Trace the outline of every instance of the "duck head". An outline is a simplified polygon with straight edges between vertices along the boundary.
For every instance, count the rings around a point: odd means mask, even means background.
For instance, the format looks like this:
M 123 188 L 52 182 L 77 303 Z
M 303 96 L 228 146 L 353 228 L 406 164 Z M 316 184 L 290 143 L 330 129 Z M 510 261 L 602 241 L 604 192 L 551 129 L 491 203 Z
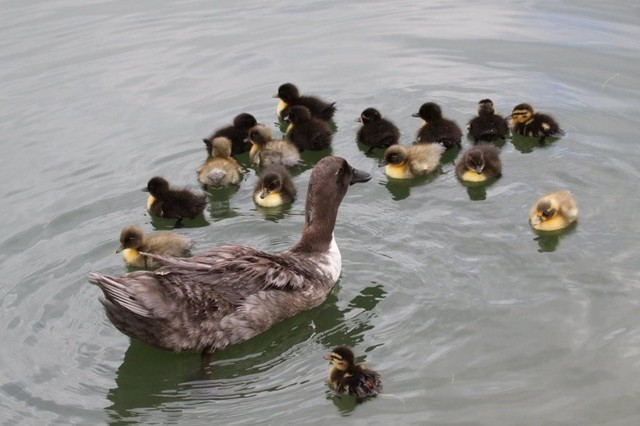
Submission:
M 300 97 L 298 89 L 294 84 L 290 83 L 286 83 L 279 86 L 277 94 L 272 95 L 275 98 L 279 98 L 286 103 L 289 103 L 296 99 Z
M 361 113 L 360 117 L 355 120 L 358 122 L 360 122 L 364 124 L 371 122 L 379 121 L 382 117 L 380 113 L 377 109 L 373 108 L 367 108 Z
M 120 236 L 120 247 L 115 251 L 118 253 L 126 249 L 133 249 L 138 250 L 143 244 L 144 238 L 144 234 L 142 230 L 136 226 L 129 226 L 122 229 Z
M 323 358 L 331 363 L 332 367 L 338 369 L 336 370 L 345 371 L 355 366 L 355 356 L 353 352 L 348 347 L 342 346 L 337 347 L 333 348 L 330 354 L 323 357 Z
M 532 106 L 526 103 L 522 103 L 514 107 L 510 116 L 510 117 L 514 123 L 525 123 L 531 119 L 534 112 Z
M 418 117 L 422 118 L 426 123 L 433 120 L 442 119 L 442 112 L 440 107 L 438 104 L 431 102 L 427 102 L 422 105 L 417 113 L 412 114 L 413 117 Z
M 479 101 L 478 106 L 478 115 L 481 116 L 494 115 L 495 112 L 493 102 L 489 99 L 484 99 Z

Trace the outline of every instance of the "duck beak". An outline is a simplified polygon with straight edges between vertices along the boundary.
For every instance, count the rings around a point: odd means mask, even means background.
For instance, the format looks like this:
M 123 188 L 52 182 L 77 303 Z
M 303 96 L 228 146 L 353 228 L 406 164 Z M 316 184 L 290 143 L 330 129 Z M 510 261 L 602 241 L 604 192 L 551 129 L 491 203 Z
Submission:
M 538 225 L 541 221 L 541 217 L 538 215 L 537 215 L 531 220 L 531 224 L 534 226 Z
M 350 186 L 356 183 L 366 182 L 368 181 L 373 177 L 369 173 L 353 168 L 352 169 L 352 174 L 350 182 Z
M 261 199 L 263 199 L 267 197 L 268 195 L 268 190 L 265 188 L 264 188 L 261 193 L 260 196 Z
M 419 113 L 414 113 L 410 116 L 415 117 L 420 117 Z
M 124 246 L 122 245 L 120 245 L 116 251 L 114 252 L 116 253 L 120 253 L 123 249 L 124 251 Z
M 278 98 L 279 96 L 277 93 L 271 96 L 274 98 Z

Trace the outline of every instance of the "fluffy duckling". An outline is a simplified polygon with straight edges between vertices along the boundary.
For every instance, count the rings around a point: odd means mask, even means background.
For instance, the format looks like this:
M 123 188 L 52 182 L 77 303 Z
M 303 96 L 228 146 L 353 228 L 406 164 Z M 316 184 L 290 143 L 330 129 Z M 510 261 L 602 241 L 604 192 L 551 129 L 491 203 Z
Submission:
M 201 166 L 197 170 L 197 180 L 207 189 L 208 187 L 219 188 L 231 185 L 238 185 L 242 178 L 242 169 L 236 160 L 231 156 L 232 150 L 231 141 L 225 137 L 216 137 L 211 142 L 211 157 Z
M 419 117 L 425 122 L 417 133 L 417 142 L 422 143 L 441 143 L 447 149 L 454 148 L 460 148 L 463 133 L 459 127 L 454 121 L 443 117 L 441 109 L 438 104 L 431 102 L 427 102 L 422 105 L 417 113 L 412 114 L 413 117 Z
M 273 207 L 291 203 L 295 200 L 297 192 L 290 175 L 285 168 L 277 166 L 272 166 L 264 171 L 256 184 L 254 192 L 254 202 L 258 205 L 264 207 Z
M 480 144 L 471 147 L 466 150 L 456 165 L 456 171 L 460 179 L 467 182 L 483 182 L 492 178 L 500 177 L 502 172 L 502 164 L 499 155 L 499 151 L 495 146 L 488 144 Z
M 278 89 L 278 93 L 272 96 L 280 99 L 277 109 L 277 116 L 282 119 L 289 113 L 288 109 L 295 105 L 301 105 L 307 107 L 313 117 L 326 121 L 331 121 L 336 110 L 335 103 L 328 103 L 314 96 L 301 96 L 297 87 L 291 83 L 284 83 Z
M 399 144 L 390 146 L 385 152 L 383 159 L 379 165 L 385 166 L 385 173 L 390 177 L 397 179 L 409 179 L 428 174 L 436 170 L 439 164 L 442 155 L 445 150 L 444 145 L 437 143 L 431 143 L 427 144 L 418 144 L 407 147 Z
M 324 121 L 312 117 L 308 107 L 297 105 L 291 107 L 284 119 L 291 123 L 287 131 L 286 138 L 294 144 L 300 152 L 307 150 L 322 150 L 330 147 L 333 135 L 328 124 Z
M 541 197 L 532 208 L 529 216 L 531 226 L 535 229 L 541 231 L 555 231 L 565 228 L 573 223 L 577 220 L 578 211 L 576 201 L 573 195 L 569 191 L 560 190 L 558 191 L 550 192 Z
M 361 143 L 370 147 L 369 152 L 376 148 L 387 148 L 392 145 L 397 144 L 400 136 L 398 128 L 390 121 L 383 118 L 378 110 L 374 108 L 366 108 L 361 114 L 357 121 L 363 124 L 357 133 L 357 140 Z
M 207 202 L 207 195 L 194 193 L 186 189 L 172 189 L 167 181 L 161 177 L 157 176 L 149 179 L 147 187 L 142 190 L 150 193 L 147 202 L 147 210 L 153 215 L 162 218 L 177 218 L 175 225 L 178 228 L 184 218 L 194 218 L 203 212 Z
M 271 130 L 264 125 L 258 124 L 249 131 L 249 139 L 252 143 L 252 147 L 250 151 L 250 158 L 252 162 L 261 167 L 268 167 L 274 165 L 278 165 L 286 167 L 295 167 L 300 161 L 300 153 L 297 148 L 292 142 L 285 140 L 273 140 Z
M 551 115 L 534 112 L 533 107 L 525 102 L 514 107 L 511 116 L 511 126 L 513 133 L 525 136 L 539 138 L 542 143 L 548 137 L 562 137 L 565 133 L 559 126 L 559 125 Z
M 509 128 L 507 120 L 500 115 L 495 113 L 493 102 L 489 99 L 484 99 L 478 102 L 478 115 L 469 121 L 468 126 L 470 137 L 477 143 L 483 141 L 490 142 L 506 138 Z
M 120 238 L 120 246 L 116 251 L 116 253 L 122 252 L 123 258 L 127 266 L 139 268 L 154 269 L 161 265 L 157 261 L 142 254 L 140 252 L 179 257 L 186 257 L 190 255 L 190 250 L 194 243 L 185 236 L 172 232 L 157 232 L 149 235 L 145 235 L 142 229 L 136 226 L 127 226 L 121 231 Z
M 206 145 L 209 156 L 212 156 L 212 140 L 218 137 L 226 137 L 231 141 L 232 147 L 232 154 L 237 155 L 249 151 L 252 145 L 246 141 L 249 130 L 258 123 L 253 115 L 246 113 L 241 113 L 234 118 L 232 125 L 221 128 L 215 131 L 210 137 L 203 139 L 203 141 Z
M 334 230 L 339 207 L 350 185 L 371 180 L 371 175 L 353 168 L 342 158 L 330 156 L 321 159 L 311 173 L 305 208 L 305 221 L 300 241 L 290 249 L 275 254 L 240 245 L 226 245 L 209 249 L 189 258 L 179 258 L 149 254 L 152 258 L 160 260 L 164 265 L 156 271 L 139 271 L 119 276 L 112 276 L 95 273 L 89 274 L 89 281 L 100 287 L 104 295 L 101 301 L 111 322 L 124 334 L 159 348 L 176 351 L 201 351 L 205 356 L 228 346 L 250 339 L 285 319 L 318 306 L 323 303 L 339 278 L 341 271 L 341 255 L 334 238 Z
M 382 385 L 379 373 L 366 367 L 361 364 L 356 364 L 354 353 L 348 348 L 344 346 L 339 346 L 332 349 L 331 354 L 323 358 L 331 362 L 331 367 L 328 373 L 328 382 L 331 388 L 337 393 L 341 395 L 352 395 L 359 399 L 376 396 L 381 392 Z

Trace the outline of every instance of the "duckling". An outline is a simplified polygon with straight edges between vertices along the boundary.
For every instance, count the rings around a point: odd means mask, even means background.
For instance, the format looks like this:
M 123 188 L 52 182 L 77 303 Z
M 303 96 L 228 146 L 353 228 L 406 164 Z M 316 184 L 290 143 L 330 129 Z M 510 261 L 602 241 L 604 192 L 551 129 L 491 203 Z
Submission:
M 147 202 L 147 210 L 155 216 L 162 218 L 176 218 L 175 228 L 180 226 L 184 218 L 194 218 L 203 212 L 207 202 L 207 196 L 204 194 L 197 194 L 185 189 L 172 189 L 167 181 L 159 175 L 149 180 L 147 186 L 143 191 L 150 193 Z
M 455 148 L 460 148 L 462 138 L 463 134 L 458 125 L 453 121 L 443 117 L 441 109 L 438 104 L 431 102 L 427 102 L 421 106 L 418 113 L 411 114 L 414 117 L 421 117 L 424 123 L 417 133 L 417 142 L 422 143 L 442 143 L 446 149 Z
M 249 132 L 249 139 L 252 143 L 252 147 L 250 151 L 250 157 L 252 162 L 259 166 L 268 167 L 272 165 L 280 165 L 286 167 L 295 167 L 300 161 L 300 153 L 297 148 L 292 142 L 285 140 L 273 140 L 271 130 L 265 126 L 260 124 L 253 127 Z
M 217 137 L 226 137 L 231 141 L 232 147 L 232 154 L 237 155 L 249 151 L 252 145 L 246 141 L 249 130 L 258 123 L 254 116 L 248 113 L 241 113 L 234 118 L 232 125 L 221 128 L 215 131 L 212 135 L 207 138 L 204 138 L 203 141 L 206 145 L 209 156 L 212 156 L 212 141 Z
M 219 188 L 230 185 L 238 185 L 242 178 L 242 170 L 239 164 L 231 155 L 232 151 L 231 142 L 227 137 L 216 137 L 211 142 L 212 149 L 210 158 L 202 165 L 197 170 L 197 179 L 206 189 L 209 187 Z
M 323 358 L 331 362 L 331 367 L 328 373 L 328 382 L 331 388 L 337 393 L 341 395 L 352 395 L 359 399 L 376 396 L 381 392 L 382 385 L 379 373 L 361 364 L 356 364 L 354 354 L 351 349 L 344 346 L 339 346 L 332 349 L 331 354 Z
M 289 112 L 284 119 L 291 123 L 287 131 L 286 138 L 294 144 L 300 152 L 307 150 L 322 150 L 330 147 L 332 140 L 332 133 L 327 123 L 321 120 L 312 117 L 308 108 L 300 105 L 289 107 Z
M 549 115 L 534 112 L 533 107 L 525 102 L 514 107 L 510 117 L 512 121 L 511 126 L 513 133 L 525 136 L 539 138 L 540 142 L 544 142 L 545 138 L 550 137 L 559 137 L 564 136 L 565 132 L 561 129 L 555 119 Z
M 227 245 L 209 249 L 189 258 L 179 258 L 147 254 L 154 259 L 159 260 L 165 265 L 154 271 L 139 271 L 119 276 L 112 276 L 95 273 L 89 274 L 89 281 L 99 287 L 105 296 L 101 300 L 108 317 L 115 327 L 125 334 L 155 347 L 175 351 L 200 351 L 206 356 L 218 349 L 247 340 L 263 332 L 284 319 L 313 308 L 323 303 L 339 278 L 341 270 L 341 255 L 334 238 L 334 229 L 339 207 L 350 185 L 371 180 L 371 174 L 352 168 L 344 158 L 328 156 L 321 159 L 313 169 L 310 178 L 305 208 L 305 222 L 300 240 L 291 249 L 277 253 L 270 253 L 240 245 Z
M 541 231 L 554 231 L 562 229 L 577 221 L 578 210 L 575 198 L 569 191 L 559 190 L 558 191 L 550 192 L 541 197 L 532 208 L 529 215 L 531 226 L 535 229 Z
M 160 266 L 160 263 L 140 253 L 141 252 L 180 257 L 190 256 L 190 251 L 194 243 L 185 236 L 172 232 L 157 232 L 149 235 L 145 235 L 142 229 L 136 226 L 128 226 L 122 229 L 120 236 L 120 246 L 116 251 L 116 253 L 122 252 L 124 260 L 127 266 L 141 268 L 154 269 Z
M 489 99 L 484 99 L 478 102 L 478 115 L 469 121 L 468 125 L 469 133 L 475 143 L 482 141 L 491 142 L 496 140 L 505 139 L 507 135 L 509 127 L 507 120 L 500 115 L 495 113 L 493 102 Z
M 361 114 L 357 121 L 363 124 L 357 133 L 357 140 L 361 143 L 370 147 L 369 152 L 376 148 L 387 148 L 392 145 L 397 144 L 400 136 L 398 128 L 390 121 L 383 118 L 378 110 L 374 108 L 366 108 Z
M 456 171 L 460 179 L 467 182 L 482 182 L 492 178 L 500 177 L 502 172 L 502 164 L 499 155 L 499 151 L 495 146 L 488 144 L 480 144 L 471 147 L 466 150 L 456 165 Z
M 282 119 L 289 113 L 288 108 L 295 105 L 301 105 L 307 107 L 313 117 L 326 121 L 331 121 L 336 110 L 335 103 L 328 103 L 314 96 L 301 96 L 297 87 L 291 83 L 284 83 L 278 89 L 278 93 L 272 96 L 280 99 L 277 109 L 277 116 Z
M 295 200 L 297 192 L 290 175 L 285 168 L 277 166 L 272 166 L 267 169 L 261 174 L 254 191 L 254 202 L 258 205 L 264 207 L 273 207 L 291 203 Z
M 442 155 L 445 150 L 444 146 L 439 143 L 431 143 L 427 144 L 418 144 L 407 147 L 399 144 L 390 146 L 385 152 L 383 159 L 379 165 L 385 166 L 385 173 L 390 177 L 397 179 L 409 179 L 428 174 L 436 170 L 439 164 Z

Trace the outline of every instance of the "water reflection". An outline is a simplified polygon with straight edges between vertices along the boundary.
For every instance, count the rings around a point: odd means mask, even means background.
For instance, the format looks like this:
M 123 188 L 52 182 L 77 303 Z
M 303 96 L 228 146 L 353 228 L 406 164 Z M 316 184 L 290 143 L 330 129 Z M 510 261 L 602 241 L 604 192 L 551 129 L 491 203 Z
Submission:
M 380 183 L 380 185 L 384 185 L 392 196 L 393 201 L 398 201 L 406 199 L 411 195 L 411 188 L 425 185 L 436 179 L 440 175 L 444 173 L 438 170 L 427 175 L 409 179 L 396 179 L 387 177 L 386 181 Z
M 470 201 L 481 201 L 486 200 L 487 194 L 486 189 L 490 186 L 497 181 L 497 178 L 492 178 L 488 180 L 481 182 L 472 182 L 460 181 L 462 185 L 466 188 Z
M 566 228 L 561 230 L 553 231 L 544 231 L 532 230 L 537 236 L 533 239 L 538 243 L 539 247 L 538 252 L 542 253 L 549 252 L 554 252 L 558 247 L 561 238 L 565 235 L 572 234 L 575 230 L 577 225 L 578 224 L 574 223 Z
M 272 391 L 272 388 L 260 388 L 259 383 L 248 383 L 256 380 L 252 376 L 285 361 L 281 355 L 291 348 L 316 338 L 322 346 L 329 348 L 339 345 L 357 346 L 363 341 L 365 331 L 371 329 L 369 318 L 379 302 L 385 298 L 386 293 L 380 284 L 373 283 L 353 298 L 346 309 L 341 311 L 337 306 L 337 289 L 332 292 L 321 306 L 288 319 L 250 340 L 230 347 L 215 354 L 209 371 L 202 369 L 200 353 L 193 352 L 177 353 L 156 349 L 132 338 L 121 365 L 116 372 L 115 387 L 108 391 L 107 398 L 112 404 L 104 410 L 112 423 L 118 423 L 139 420 L 140 414 L 148 409 L 161 408 L 167 404 L 186 403 L 193 399 L 192 392 L 205 387 L 213 387 L 216 391 L 206 397 L 210 399 L 239 398 L 238 388 L 251 388 L 251 395 Z
M 550 137 L 544 138 L 538 138 L 514 134 L 512 137 L 511 141 L 515 148 L 519 151 L 524 154 L 532 152 L 536 148 L 545 147 L 550 145 L 556 141 L 561 138 L 554 138 Z
M 265 220 L 271 221 L 276 223 L 280 220 L 286 217 L 291 210 L 293 204 L 289 203 L 276 206 L 272 207 L 268 207 L 256 206 L 256 210 L 263 216 Z
M 227 187 L 216 189 L 209 189 L 209 195 L 210 193 L 208 210 L 211 218 L 217 220 L 234 217 L 239 214 L 231 207 L 230 199 L 237 193 L 240 187 L 233 185 Z

